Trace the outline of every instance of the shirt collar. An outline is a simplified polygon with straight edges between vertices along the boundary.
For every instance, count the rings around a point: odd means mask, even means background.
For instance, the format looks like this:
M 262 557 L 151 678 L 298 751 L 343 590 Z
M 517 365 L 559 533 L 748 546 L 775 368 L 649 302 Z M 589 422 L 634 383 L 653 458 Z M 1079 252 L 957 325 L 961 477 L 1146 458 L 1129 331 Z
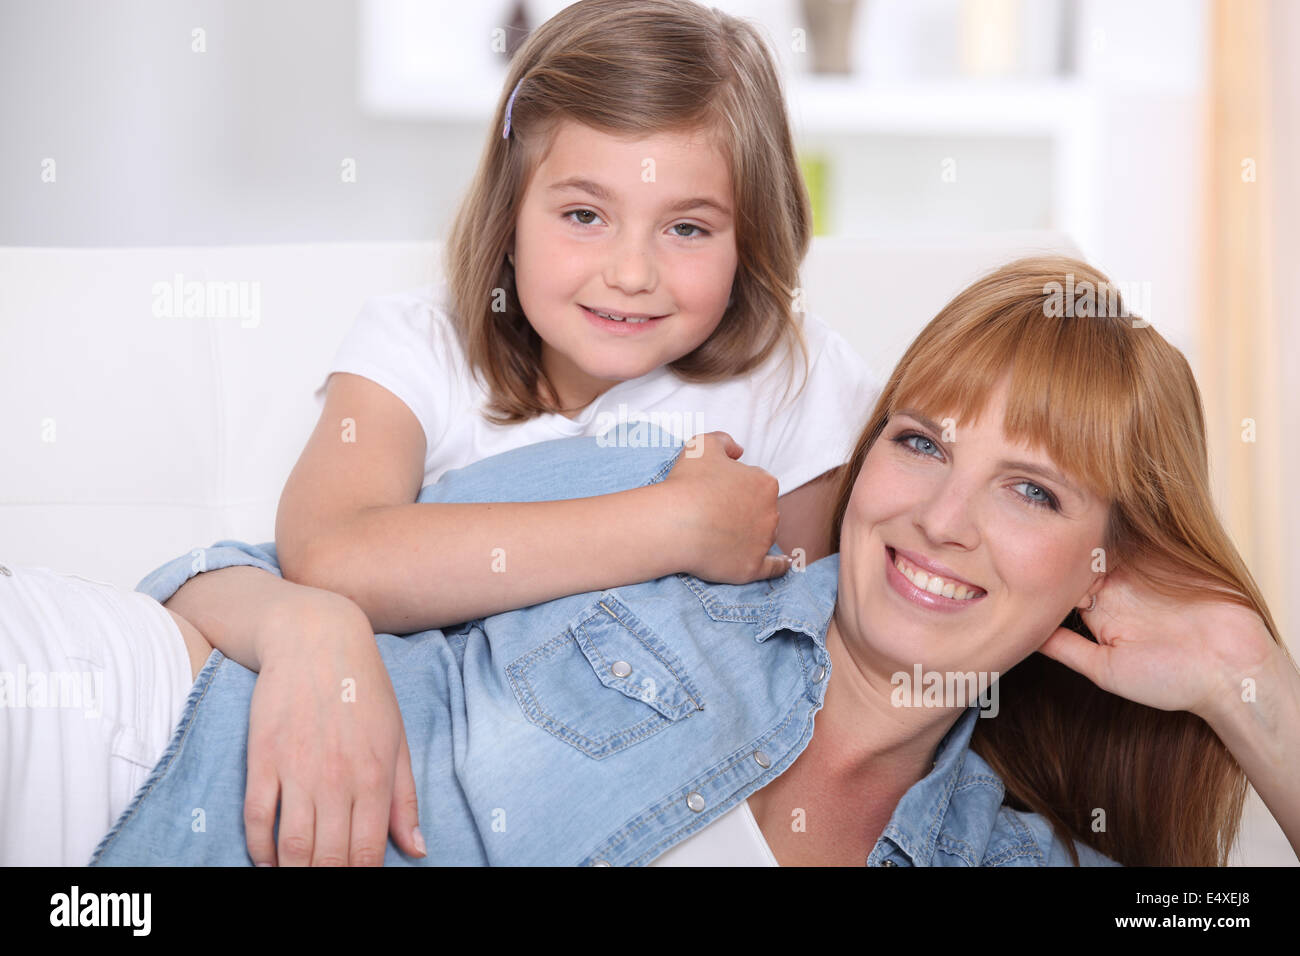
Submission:
M 937 745 L 933 769 L 906 792 L 896 807 L 868 861 L 868 866 L 887 856 L 891 842 L 908 857 L 914 866 L 930 866 L 941 837 L 948 846 L 963 844 L 977 861 L 991 836 L 1002 802 L 1004 790 L 994 771 L 968 747 L 981 711 L 977 704 L 966 709 Z M 963 832 L 955 833 L 953 827 L 960 827 Z
M 778 580 L 762 610 L 755 638 L 759 643 L 781 630 L 794 630 L 811 637 L 818 646 L 824 650 L 826 635 L 835 604 L 838 585 L 839 553 L 834 553 L 818 560 L 799 570 L 792 568 Z

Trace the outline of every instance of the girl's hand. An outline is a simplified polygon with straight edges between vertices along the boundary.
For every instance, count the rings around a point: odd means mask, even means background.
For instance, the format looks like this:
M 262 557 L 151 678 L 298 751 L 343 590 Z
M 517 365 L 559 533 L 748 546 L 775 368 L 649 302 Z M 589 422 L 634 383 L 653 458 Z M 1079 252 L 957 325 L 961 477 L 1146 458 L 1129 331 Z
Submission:
M 1141 704 L 1168 711 L 1187 710 L 1209 721 L 1241 700 L 1243 679 L 1262 673 L 1279 650 L 1260 617 L 1248 609 L 1221 599 L 1186 601 L 1164 597 L 1140 581 L 1131 571 L 1125 569 L 1110 573 L 1097 596 L 1095 610 L 1082 610 L 1082 618 L 1097 639 L 1096 644 L 1065 628 L 1059 628 L 1040 649 L 1042 653 L 1074 669 L 1105 690 Z
M 247 779 L 244 818 L 249 855 L 259 865 L 383 865 L 389 831 L 396 846 L 411 857 L 426 855 L 419 829 L 417 799 L 403 723 L 394 692 L 365 614 L 346 597 L 319 591 L 307 602 L 299 599 L 285 605 L 282 612 L 267 616 L 261 644 L 261 669 L 250 705 Z M 277 803 L 280 809 L 278 840 L 273 837 Z
M 676 492 L 675 502 L 691 517 L 687 523 L 689 538 L 687 564 L 681 570 L 713 583 L 742 584 L 783 575 L 790 567 L 789 557 L 767 554 L 775 541 L 778 522 L 778 480 L 761 468 L 737 462 L 744 450 L 724 431 L 694 435 L 663 484 Z

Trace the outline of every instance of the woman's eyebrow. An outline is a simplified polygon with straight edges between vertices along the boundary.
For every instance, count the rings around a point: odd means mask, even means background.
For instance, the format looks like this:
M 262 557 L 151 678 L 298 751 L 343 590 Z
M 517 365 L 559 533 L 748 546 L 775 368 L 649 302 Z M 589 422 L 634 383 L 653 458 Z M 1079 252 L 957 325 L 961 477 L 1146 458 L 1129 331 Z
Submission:
M 605 202 L 613 202 L 616 198 L 611 190 L 592 180 L 575 176 L 551 184 L 548 188 L 552 191 L 558 191 L 566 189 L 576 189 L 587 193 Z M 696 197 L 677 201 L 665 207 L 668 212 L 680 212 L 697 208 L 710 208 L 725 216 L 731 216 L 731 209 L 711 197 Z

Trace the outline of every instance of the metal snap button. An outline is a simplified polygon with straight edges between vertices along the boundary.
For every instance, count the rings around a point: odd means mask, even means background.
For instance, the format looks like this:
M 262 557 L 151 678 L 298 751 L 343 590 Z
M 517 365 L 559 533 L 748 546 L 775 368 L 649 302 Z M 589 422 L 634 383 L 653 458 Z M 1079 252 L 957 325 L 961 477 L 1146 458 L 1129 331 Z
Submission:
M 705 807 L 705 801 L 700 793 L 692 791 L 687 798 L 687 804 L 690 809 L 695 812 L 701 812 Z
M 881 864 L 881 866 L 888 867 L 894 867 L 898 865 L 891 859 L 885 859 Z
M 766 753 L 760 749 L 754 752 L 753 756 L 758 765 L 764 769 L 768 769 L 771 765 L 770 759 Z
M 613 865 L 609 862 L 601 859 L 594 861 L 589 865 L 594 866 L 598 866 L 609 867 Z
M 629 663 L 625 661 L 620 660 L 614 662 L 611 666 L 611 671 L 614 676 L 622 678 L 626 677 L 630 674 L 632 669 Z
M 819 664 L 812 674 L 812 679 L 813 683 L 820 683 L 824 678 L 826 674 L 826 667 Z

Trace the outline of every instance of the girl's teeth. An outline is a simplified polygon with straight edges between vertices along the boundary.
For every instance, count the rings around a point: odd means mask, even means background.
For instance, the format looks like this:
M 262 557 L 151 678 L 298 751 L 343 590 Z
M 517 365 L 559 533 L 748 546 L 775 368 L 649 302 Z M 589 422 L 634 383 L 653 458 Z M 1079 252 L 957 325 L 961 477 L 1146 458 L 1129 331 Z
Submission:
M 592 310 L 596 314 L 611 320 L 621 322 L 629 322 L 635 324 L 639 324 L 648 321 L 648 319 L 642 318 L 621 317 L 599 312 Z
M 906 564 L 902 558 L 895 555 L 895 567 L 918 588 L 933 594 L 957 600 L 964 600 L 975 597 L 980 591 L 961 584 L 955 584 Z

